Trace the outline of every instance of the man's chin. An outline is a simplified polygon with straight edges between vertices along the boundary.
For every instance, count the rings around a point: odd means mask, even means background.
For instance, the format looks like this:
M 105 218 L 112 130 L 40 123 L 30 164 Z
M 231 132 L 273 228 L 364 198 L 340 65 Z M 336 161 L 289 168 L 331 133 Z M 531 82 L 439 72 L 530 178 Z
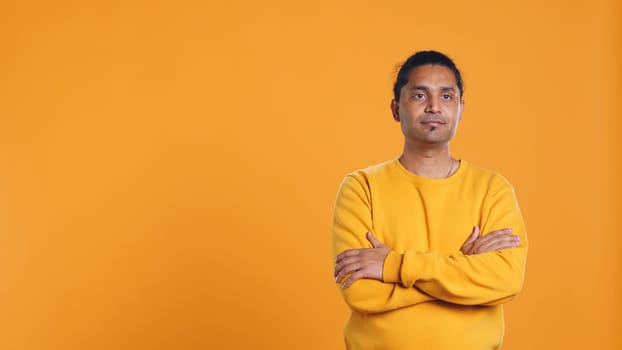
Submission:
M 444 145 L 448 143 L 452 139 L 442 135 L 427 135 L 427 137 L 422 137 L 416 138 L 417 143 L 432 145 Z
M 417 140 L 406 140 L 406 147 L 408 148 L 435 149 L 447 148 L 449 144 L 449 140 L 429 139 L 421 139 Z

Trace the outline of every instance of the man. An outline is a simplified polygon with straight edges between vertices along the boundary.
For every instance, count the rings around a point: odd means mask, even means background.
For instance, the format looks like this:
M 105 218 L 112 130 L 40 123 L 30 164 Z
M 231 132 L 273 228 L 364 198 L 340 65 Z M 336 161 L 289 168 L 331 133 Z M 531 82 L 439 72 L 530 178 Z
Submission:
M 403 64 L 396 79 L 391 107 L 393 118 L 400 123 L 404 139 L 403 153 L 399 158 L 351 173 L 342 182 L 335 205 L 333 231 L 334 275 L 344 298 L 351 310 L 344 332 L 346 347 L 352 349 L 500 349 L 504 333 L 503 304 L 511 300 L 522 288 L 527 250 L 526 232 L 512 186 L 500 175 L 477 167 L 462 159 L 454 159 L 450 153 L 449 142 L 455 134 L 464 108 L 462 78 L 453 61 L 442 53 L 424 50 L 413 55 Z

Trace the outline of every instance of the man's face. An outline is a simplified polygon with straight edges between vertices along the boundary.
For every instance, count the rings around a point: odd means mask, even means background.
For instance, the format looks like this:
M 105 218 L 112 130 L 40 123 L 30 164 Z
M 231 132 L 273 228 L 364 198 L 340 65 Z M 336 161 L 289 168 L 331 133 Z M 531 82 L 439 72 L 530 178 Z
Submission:
M 409 73 L 409 82 L 401 89 L 399 102 L 392 101 L 392 109 L 394 118 L 400 122 L 406 143 L 427 145 L 438 144 L 447 144 L 455 134 L 462 114 L 463 105 L 453 72 L 448 67 L 437 65 L 424 65 L 413 69 Z

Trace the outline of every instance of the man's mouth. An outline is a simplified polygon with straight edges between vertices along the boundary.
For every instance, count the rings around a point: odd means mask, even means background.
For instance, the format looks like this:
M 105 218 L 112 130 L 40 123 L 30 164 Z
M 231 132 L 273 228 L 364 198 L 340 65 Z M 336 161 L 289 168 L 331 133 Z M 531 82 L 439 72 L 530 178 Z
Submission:
M 438 126 L 443 125 L 446 123 L 440 120 L 425 120 L 420 123 L 429 126 Z
M 428 119 L 430 120 L 425 120 L 421 122 L 425 127 L 429 128 L 430 131 L 434 131 L 440 126 L 445 124 L 446 123 L 441 120 L 435 119 Z

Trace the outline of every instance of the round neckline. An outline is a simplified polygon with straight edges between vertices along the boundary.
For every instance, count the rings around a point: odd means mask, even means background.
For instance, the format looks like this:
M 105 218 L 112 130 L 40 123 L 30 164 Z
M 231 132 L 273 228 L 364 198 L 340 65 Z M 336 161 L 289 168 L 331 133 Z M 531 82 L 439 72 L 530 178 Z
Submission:
M 411 181 L 423 184 L 447 184 L 455 181 L 460 178 L 465 171 L 468 164 L 462 157 L 457 159 L 459 163 L 458 168 L 449 176 L 445 178 L 431 178 L 418 175 L 415 174 L 406 169 L 403 164 L 399 161 L 399 157 L 394 160 L 394 162 L 396 165 L 407 178 Z

